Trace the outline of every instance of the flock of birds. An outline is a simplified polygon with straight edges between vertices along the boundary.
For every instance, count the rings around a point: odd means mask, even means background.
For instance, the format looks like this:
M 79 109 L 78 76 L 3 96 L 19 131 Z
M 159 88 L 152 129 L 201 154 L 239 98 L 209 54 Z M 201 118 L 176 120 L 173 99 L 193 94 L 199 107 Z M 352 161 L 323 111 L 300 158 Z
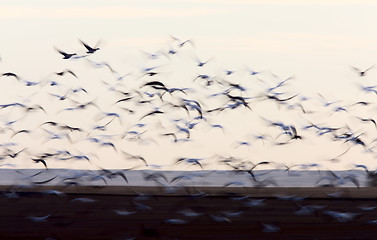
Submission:
M 154 53 L 142 52 L 142 66 L 134 70 L 122 72 L 106 61 L 94 60 L 101 50 L 98 45 L 93 46 L 80 40 L 81 50 L 75 51 L 55 48 L 66 68 L 48 73 L 46 77 L 38 81 L 30 81 L 16 72 L 4 72 L 0 75 L 9 87 L 3 91 L 12 94 L 0 103 L 1 128 L 0 167 L 43 167 L 47 172 L 49 168 L 83 166 L 100 170 L 102 178 L 121 177 L 126 180 L 126 171 L 133 169 L 159 169 L 180 168 L 185 164 L 190 170 L 225 169 L 249 174 L 250 180 L 258 186 L 271 183 L 259 180 L 254 171 L 264 168 L 285 169 L 288 173 L 295 170 L 324 169 L 320 161 L 299 163 L 290 161 L 291 156 L 306 143 L 310 145 L 313 139 L 336 146 L 323 152 L 329 156 L 328 162 L 338 162 L 355 149 L 363 156 L 376 157 L 377 138 L 373 134 L 377 127 L 376 120 L 369 114 L 376 109 L 376 104 L 370 100 L 377 92 L 377 85 L 365 85 L 368 73 L 374 70 L 374 65 L 366 69 L 351 67 L 358 85 L 360 98 L 348 103 L 341 100 L 329 100 L 321 94 L 309 96 L 299 92 L 291 86 L 297 81 L 294 76 L 282 79 L 269 71 L 258 71 L 247 67 L 241 70 L 228 69 L 215 66 L 215 58 L 202 59 L 197 56 L 193 41 L 172 37 L 168 44 Z M 329 170 L 319 176 L 318 184 L 340 185 L 345 182 L 350 182 L 359 187 L 360 182 L 354 174 L 340 176 Z M 291 149 L 289 156 L 279 156 L 279 159 L 255 160 L 253 149 L 269 152 L 283 148 Z M 351 169 L 362 169 L 371 177 L 376 173 L 359 161 L 351 164 Z M 115 166 L 118 170 L 114 171 L 109 166 Z M 86 66 L 86 72 L 79 73 Z M 263 152 L 259 156 L 264 159 Z
M 377 107 L 373 99 L 377 93 L 377 85 L 367 85 L 367 75 L 375 69 L 374 65 L 366 69 L 361 69 L 351 66 L 359 91 L 358 99 L 351 99 L 351 103 L 341 100 L 330 100 L 321 94 L 309 96 L 299 92 L 292 86 L 296 80 L 293 76 L 282 79 L 271 72 L 246 68 L 239 70 L 216 67 L 214 58 L 201 59 L 196 55 L 193 41 L 172 37 L 168 45 L 153 53 L 143 52 L 142 66 L 134 70 L 123 72 L 107 62 L 95 60 L 103 49 L 80 41 L 82 48 L 78 51 L 56 48 L 57 54 L 67 67 L 50 73 L 42 80 L 32 82 L 16 72 L 2 72 L 1 79 L 9 88 L 2 90 L 12 95 L 0 103 L 1 130 L 0 135 L 0 168 L 44 168 L 39 172 L 25 178 L 33 185 L 43 185 L 59 179 L 58 185 L 79 185 L 84 181 L 102 181 L 106 184 L 116 177 L 128 184 L 127 170 L 158 170 L 143 172 L 145 181 L 154 181 L 158 184 L 168 186 L 196 178 L 205 177 L 210 174 L 193 173 L 181 174 L 169 180 L 161 169 L 181 169 L 184 165 L 190 170 L 226 169 L 234 173 L 235 180 L 223 186 L 244 186 L 236 180 L 239 173 L 247 174 L 252 184 L 258 187 L 278 184 L 273 178 L 263 178 L 264 172 L 256 171 L 267 168 L 283 170 L 292 175 L 300 171 L 318 170 L 317 186 L 341 186 L 348 182 L 360 188 L 359 177 L 352 172 L 340 174 L 323 166 L 324 161 L 291 163 L 290 158 L 305 144 L 313 144 L 313 139 L 331 146 L 322 153 L 328 156 L 327 162 L 338 163 L 351 152 L 357 151 L 361 157 L 377 157 L 375 132 L 377 127 L 373 114 Z M 298 196 L 285 196 L 280 199 L 294 202 L 297 206 L 296 215 L 310 215 L 318 212 L 339 222 L 349 222 L 360 214 L 329 210 L 324 206 L 301 206 Z M 63 167 L 67 168 L 87 166 L 98 171 L 82 173 L 70 176 L 56 176 L 40 181 L 34 179 L 51 168 Z M 256 160 L 253 148 L 269 152 L 279 148 L 290 148 L 289 156 Z M 205 214 L 186 208 L 178 212 L 183 217 L 166 219 L 165 223 L 179 225 Z M 207 215 L 215 222 L 229 222 L 245 213 L 245 210 Z M 133 200 L 133 210 L 114 209 L 114 214 L 126 216 L 150 209 L 139 200 Z M 350 165 L 350 170 L 363 169 L 373 184 L 377 173 L 359 159 Z M 246 209 L 265 205 L 265 199 L 255 199 L 248 196 L 240 196 L 233 200 L 243 201 Z M 262 223 L 262 232 L 280 232 L 279 225 Z M 34 222 L 50 221 L 54 214 L 27 217 Z M 89 198 L 75 198 L 71 202 L 91 203 L 97 200 Z M 64 196 L 62 192 L 50 190 L 44 194 Z M 364 211 L 372 211 L 377 206 L 362 206 Z M 13 192 L 3 194 L 10 198 L 18 197 Z M 84 73 L 80 73 L 84 66 L 88 67 Z M 376 219 L 367 224 L 377 224 Z
M 319 204 L 315 202 L 306 202 L 308 196 L 286 195 L 264 198 L 247 195 L 230 195 L 225 198 L 209 198 L 205 199 L 206 195 L 194 193 L 179 201 L 168 204 L 163 200 L 169 201 L 160 196 L 155 196 L 151 194 L 141 194 L 134 196 L 128 196 L 127 201 L 104 202 L 104 199 L 95 196 L 76 197 L 54 190 L 46 190 L 40 193 L 43 196 L 47 196 L 58 201 L 64 201 L 67 208 L 63 209 L 52 210 L 48 208 L 42 211 L 33 211 L 24 219 L 38 224 L 49 223 L 53 226 L 68 222 L 67 226 L 76 225 L 76 221 L 65 221 L 68 216 L 72 216 L 71 209 L 82 215 L 89 214 L 94 211 L 102 214 L 90 216 L 95 219 L 106 214 L 113 216 L 114 221 L 124 227 L 125 221 L 130 221 L 125 228 L 123 237 L 112 239 L 180 239 L 180 230 L 187 231 L 186 227 L 190 226 L 201 231 L 193 234 L 199 235 L 203 229 L 197 226 L 208 226 L 208 223 L 213 223 L 229 230 L 228 226 L 236 226 L 248 229 L 249 234 L 256 230 L 266 234 L 278 234 L 284 230 L 284 219 L 281 224 L 278 219 L 284 216 L 289 217 L 292 222 L 300 223 L 301 219 L 307 223 L 308 219 L 316 219 L 315 223 L 339 224 L 339 228 L 343 223 L 355 222 L 365 227 L 374 227 L 377 223 L 375 216 L 377 206 L 372 200 L 355 203 L 345 211 L 339 211 L 339 202 L 329 202 Z M 169 235 L 179 235 L 169 238 L 162 234 L 164 227 L 169 226 L 174 226 L 175 231 Z M 239 236 L 242 240 L 244 236 L 230 229 L 234 236 Z M 213 203 L 202 207 L 203 201 L 211 202 Z M 140 220 L 147 217 L 145 221 Z M 289 228 L 293 228 L 287 224 Z

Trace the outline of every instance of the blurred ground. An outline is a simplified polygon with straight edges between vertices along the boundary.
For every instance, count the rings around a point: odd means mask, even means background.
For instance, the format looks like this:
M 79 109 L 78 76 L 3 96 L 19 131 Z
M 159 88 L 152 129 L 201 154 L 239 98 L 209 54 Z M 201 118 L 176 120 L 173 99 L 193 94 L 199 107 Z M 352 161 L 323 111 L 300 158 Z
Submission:
M 186 196 L 138 194 L 131 195 L 62 193 L 42 190 L 40 193 L 23 191 L 3 191 L 0 200 L 0 239 L 182 239 L 376 239 L 377 225 L 373 220 L 377 220 L 377 203 L 374 198 L 336 197 L 310 197 L 303 199 L 298 197 L 302 192 L 295 195 L 281 195 L 281 191 L 273 198 L 270 190 L 266 197 L 262 197 L 263 189 L 252 198 L 253 192 L 247 195 L 236 193 L 206 195 L 199 191 Z M 334 217 L 329 213 L 355 213 L 351 219 L 344 214 L 341 218 Z M 302 206 L 311 206 L 312 211 L 302 211 Z M 339 192 L 339 189 L 331 189 L 327 192 Z M 373 192 L 373 188 L 369 188 L 368 193 Z M 198 216 L 187 216 L 191 213 Z

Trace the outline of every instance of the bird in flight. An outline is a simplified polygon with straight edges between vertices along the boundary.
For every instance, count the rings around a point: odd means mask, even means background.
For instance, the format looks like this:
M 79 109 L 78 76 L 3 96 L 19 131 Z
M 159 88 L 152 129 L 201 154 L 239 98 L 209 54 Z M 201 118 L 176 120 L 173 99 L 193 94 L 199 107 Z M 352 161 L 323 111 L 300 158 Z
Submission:
M 371 66 L 365 70 L 360 70 L 359 68 L 352 66 L 351 67 L 352 69 L 359 73 L 360 78 L 361 77 L 365 76 L 366 72 L 375 67 L 375 65 L 373 65 Z
M 213 57 L 212 57 L 205 61 L 203 61 L 200 59 L 198 58 L 200 57 L 194 56 L 195 59 L 194 59 L 196 62 L 198 67 L 202 67 L 207 64 L 207 63 L 213 59 Z
M 62 76 L 68 73 L 77 78 L 77 75 L 73 72 L 72 71 L 67 69 L 68 70 L 66 70 L 59 72 L 55 72 L 56 75 L 61 76 Z
M 4 73 L 0 76 L 12 77 L 17 78 L 15 79 L 19 80 L 19 76 L 16 74 L 12 72 L 8 72 Z
M 87 50 L 88 55 L 89 54 L 92 54 L 98 50 L 99 50 L 101 49 L 97 47 L 99 43 L 99 42 L 93 47 L 90 46 L 81 40 L 80 41 L 84 46 Z
M 78 54 L 74 53 L 67 53 L 63 51 L 56 48 L 55 48 L 59 53 L 63 55 L 63 59 L 69 59 Z

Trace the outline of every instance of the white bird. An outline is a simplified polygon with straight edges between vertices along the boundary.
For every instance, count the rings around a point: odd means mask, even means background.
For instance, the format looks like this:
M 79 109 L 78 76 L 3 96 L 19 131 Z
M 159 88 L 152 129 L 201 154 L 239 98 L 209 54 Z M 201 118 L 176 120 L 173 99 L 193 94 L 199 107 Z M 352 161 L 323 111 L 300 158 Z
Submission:
M 324 206 L 316 205 L 310 205 L 302 206 L 298 204 L 297 204 L 299 207 L 300 208 L 295 211 L 294 212 L 295 215 L 309 215 L 313 214 L 320 209 L 322 209 L 326 207 L 324 204 Z
M 342 212 L 326 210 L 327 211 L 323 211 L 324 214 L 329 216 L 335 219 L 336 221 L 341 222 L 348 222 L 352 220 L 357 216 L 361 214 L 360 213 Z
M 133 211 L 119 210 L 114 210 L 112 211 L 119 215 L 126 216 L 128 216 L 136 213 L 137 212 Z
M 35 222 L 46 222 L 47 220 L 52 214 L 47 214 L 49 215 L 41 216 L 28 216 L 29 219 Z
M 60 191 L 54 190 L 44 190 L 42 193 L 46 195 L 53 195 L 62 196 L 66 194 Z
M 209 215 L 214 221 L 219 222 L 226 222 L 230 223 L 231 221 L 230 219 L 224 216 L 209 214 Z
M 188 223 L 188 221 L 180 219 L 165 219 L 164 221 L 165 223 L 176 224 L 184 224 Z
M 97 200 L 90 198 L 74 198 L 76 199 L 72 199 L 71 202 L 77 202 L 88 203 L 92 203 L 97 201 Z
M 226 211 L 222 211 L 224 212 L 221 212 L 224 216 L 229 217 L 239 217 L 245 212 L 243 211 L 232 212 Z
M 281 230 L 280 227 L 275 224 L 271 224 L 261 223 L 263 227 L 262 232 L 267 233 L 272 233 L 279 232 Z
M 194 212 L 193 210 L 189 209 L 185 209 L 178 211 L 178 213 L 183 215 L 187 217 L 196 217 L 204 215 L 204 213 L 202 213 Z
M 254 199 L 247 201 L 244 205 L 248 207 L 260 207 L 265 205 L 264 200 L 266 199 L 262 198 L 264 199 Z
M 372 211 L 376 209 L 377 207 L 377 206 L 358 206 L 358 208 L 364 211 Z

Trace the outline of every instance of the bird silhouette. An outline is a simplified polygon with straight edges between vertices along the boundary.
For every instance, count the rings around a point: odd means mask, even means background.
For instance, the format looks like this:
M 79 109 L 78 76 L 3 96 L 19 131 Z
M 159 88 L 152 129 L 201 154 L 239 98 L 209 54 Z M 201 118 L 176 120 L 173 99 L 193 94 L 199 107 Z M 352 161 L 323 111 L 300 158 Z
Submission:
M 359 68 L 352 66 L 351 67 L 352 69 L 358 73 L 360 77 L 364 77 L 368 71 L 372 70 L 371 69 L 375 67 L 375 65 L 373 65 L 364 70 L 360 70 Z
M 101 50 L 99 49 L 101 48 L 97 47 L 99 43 L 99 42 L 93 47 L 90 46 L 81 40 L 79 40 L 84 46 L 87 50 L 87 52 L 85 53 L 92 54 L 96 52 L 96 51 Z
M 63 55 L 63 59 L 69 59 L 78 54 L 74 53 L 67 53 L 63 51 L 56 48 L 56 49 L 58 52 L 59 53 L 62 55 Z

